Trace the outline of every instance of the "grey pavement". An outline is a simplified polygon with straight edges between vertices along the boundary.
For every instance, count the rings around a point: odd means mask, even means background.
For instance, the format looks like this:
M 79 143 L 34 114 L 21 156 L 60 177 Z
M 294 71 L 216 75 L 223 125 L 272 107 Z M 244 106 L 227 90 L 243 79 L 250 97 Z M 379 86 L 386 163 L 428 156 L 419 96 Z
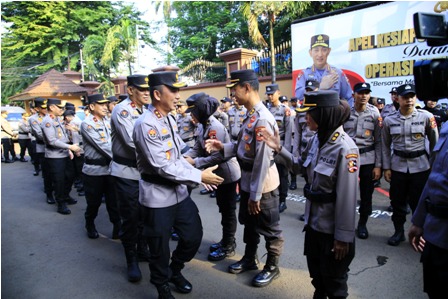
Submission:
M 150 283 L 147 263 L 139 263 L 143 276 L 142 282 L 134 284 L 127 282 L 124 252 L 119 241 L 110 239 L 113 227 L 102 204 L 96 223 L 101 238 L 94 240 L 88 239 L 84 227 L 85 200 L 72 191 L 71 195 L 78 199 L 78 204 L 70 207 L 72 214 L 67 216 L 56 213 L 56 206 L 46 204 L 41 177 L 32 175 L 32 164 L 18 162 L 11 164 L 1 164 L 1 298 L 15 299 L 110 298 L 157 298 L 157 290 Z M 280 215 L 285 241 L 284 252 L 280 259 L 281 276 L 267 287 L 257 288 L 250 286 L 251 279 L 257 272 L 251 271 L 236 275 L 227 273 L 227 266 L 240 259 L 245 251 L 242 237 L 243 227 L 239 225 L 237 231 L 237 255 L 219 262 L 208 262 L 207 257 L 209 244 L 221 240 L 220 216 L 215 200 L 207 195 L 199 195 L 200 187 L 193 190 L 192 196 L 200 211 L 204 230 L 204 238 L 195 259 L 186 265 L 183 273 L 193 285 L 193 292 L 189 294 L 180 294 L 173 290 L 175 298 L 214 298 L 218 299 L 235 298 L 312 298 L 313 291 L 303 251 L 303 223 L 297 219 L 304 210 L 304 201 L 302 195 L 303 179 L 298 177 L 298 189 L 290 192 L 287 202 L 288 209 Z M 370 237 L 366 240 L 356 239 L 356 255 L 351 265 L 349 276 L 349 298 L 428 298 L 422 290 L 422 269 L 418 254 L 412 250 L 407 241 L 396 247 L 386 245 L 388 237 L 393 234 L 393 226 L 387 208 L 390 200 L 380 192 L 374 191 L 374 213 L 368 223 Z M 266 259 L 263 237 L 258 254 L 263 266 Z M 382 180 L 383 189 L 387 192 L 389 186 Z M 176 242 L 171 241 L 171 248 L 175 248 Z M 405 230 L 409 227 L 409 215 Z

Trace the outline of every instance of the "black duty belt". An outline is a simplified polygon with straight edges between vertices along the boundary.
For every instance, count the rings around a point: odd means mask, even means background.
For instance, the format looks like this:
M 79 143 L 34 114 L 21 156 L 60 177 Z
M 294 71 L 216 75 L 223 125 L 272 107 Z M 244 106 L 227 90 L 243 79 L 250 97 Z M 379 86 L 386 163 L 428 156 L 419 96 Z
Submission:
M 238 140 L 238 136 L 231 136 L 232 140 L 237 141 Z
M 359 154 L 361 154 L 372 151 L 375 149 L 375 145 L 372 145 L 367 147 L 361 148 L 359 148 Z
M 136 160 L 129 159 L 122 157 L 114 155 L 113 157 L 113 161 L 119 164 L 124 165 L 130 167 L 137 168 L 137 165 Z
M 190 137 L 190 138 L 183 139 L 183 140 L 185 143 L 190 141 L 194 140 L 194 137 Z
M 237 159 L 239 163 L 241 169 L 245 171 L 249 171 L 248 172 L 253 170 L 253 163 L 251 163 L 245 162 L 240 159 Z M 274 162 L 272 159 L 270 162 L 270 168 L 274 163 Z
M 143 181 L 151 183 L 161 185 L 172 187 L 179 185 L 178 183 L 170 180 L 158 175 L 151 175 L 143 173 L 142 172 L 141 177 Z
M 393 149 L 394 153 L 394 154 L 400 157 L 405 158 L 415 158 L 426 154 L 428 153 L 424 150 L 410 152 L 406 152 Z
M 329 193 L 325 193 L 320 191 L 314 191 L 310 190 L 310 186 L 309 184 L 305 184 L 304 191 L 304 195 L 306 198 L 312 202 L 319 203 L 328 203 L 335 202 L 336 198 L 336 192 Z
M 36 140 L 36 143 L 42 145 L 46 144 L 42 141 Z
M 108 166 L 110 162 L 110 160 L 105 158 L 93 159 L 88 158 L 86 157 L 84 161 L 85 161 L 86 164 L 91 165 L 104 166 Z
M 20 132 L 18 133 L 21 135 L 28 135 L 28 133 Z
M 429 214 L 430 214 L 438 218 L 447 219 L 448 219 L 448 205 L 444 205 L 436 204 L 431 203 L 430 199 L 426 197 L 425 202 L 426 208 Z

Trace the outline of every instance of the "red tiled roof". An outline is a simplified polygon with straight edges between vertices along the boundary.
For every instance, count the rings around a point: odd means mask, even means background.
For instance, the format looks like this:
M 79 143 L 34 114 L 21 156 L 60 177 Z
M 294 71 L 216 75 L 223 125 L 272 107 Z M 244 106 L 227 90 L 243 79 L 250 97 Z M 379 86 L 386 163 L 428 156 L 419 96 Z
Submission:
M 38 77 L 38 78 L 21 93 L 10 97 L 9 99 L 13 101 L 20 101 L 32 99 L 38 97 L 52 97 L 59 96 L 82 95 L 87 94 L 88 89 L 80 86 L 73 82 L 68 78 L 61 73 L 53 69 L 52 69 L 47 72 Z

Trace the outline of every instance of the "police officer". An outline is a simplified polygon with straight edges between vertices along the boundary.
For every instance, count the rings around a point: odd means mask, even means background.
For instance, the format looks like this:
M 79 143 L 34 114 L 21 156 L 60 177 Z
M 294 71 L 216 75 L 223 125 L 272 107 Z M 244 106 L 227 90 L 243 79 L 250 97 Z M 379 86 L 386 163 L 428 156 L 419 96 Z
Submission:
M 172 282 L 180 293 L 188 293 L 192 291 L 192 285 L 181 273 L 184 265 L 194 257 L 200 245 L 203 233 L 201 221 L 197 207 L 189 195 L 187 185 L 194 186 L 202 182 L 208 184 L 219 185 L 223 179 L 212 173 L 216 166 L 202 171 L 195 168 L 182 157 L 181 150 L 185 146 L 177 132 L 175 119 L 170 113 L 175 107 L 180 98 L 179 89 L 186 84 L 178 81 L 177 72 L 156 72 L 148 75 L 152 103 L 142 117 L 136 122 L 133 135 L 133 139 L 135 143 L 138 169 L 141 175 L 139 200 L 143 207 L 145 216 L 144 231 L 145 235 L 148 239 L 151 255 L 149 266 L 151 274 L 151 282 L 156 286 L 159 293 L 159 298 L 173 298 L 168 282 Z M 180 238 L 176 248 L 172 253 L 170 262 L 170 253 L 169 242 L 173 226 Z
M 107 210 L 109 215 L 109 219 L 113 225 L 112 239 L 117 239 L 121 225 L 121 220 L 119 215 L 116 197 L 114 190 L 113 178 L 110 174 L 109 166 L 112 159 L 110 123 L 105 120 L 108 112 L 108 107 L 109 101 L 104 98 L 103 94 L 95 94 L 88 96 L 88 104 L 91 114 L 81 123 L 81 132 L 85 156 L 85 162 L 82 169 L 85 194 L 87 205 L 85 215 L 85 227 L 89 238 L 95 239 L 99 237 L 94 221 L 98 214 L 99 207 L 101 206 L 103 194 L 104 195 Z
M 82 140 L 80 132 L 80 129 L 82 121 L 76 115 L 74 105 L 70 109 L 66 109 L 63 114 L 65 127 L 71 144 L 75 144 L 81 147 L 81 150 L 78 155 L 75 156 L 72 161 L 74 166 L 75 176 L 74 185 L 76 188 L 79 196 L 85 196 L 82 177 L 82 170 L 84 162 L 84 151 L 82 145 Z
M 137 282 L 141 280 L 141 272 L 138 265 L 138 259 L 145 260 L 149 260 L 149 253 L 146 241 L 141 235 L 143 220 L 141 217 L 141 208 L 138 201 L 139 195 L 139 184 L 140 174 L 137 168 L 135 153 L 135 147 L 132 135 L 134 124 L 138 118 L 145 111 L 144 105 L 150 103 L 148 79 L 146 75 L 132 75 L 127 77 L 127 92 L 129 96 L 114 107 L 111 117 L 112 156 L 111 170 L 111 174 L 114 178 L 116 195 L 118 201 L 119 211 L 122 221 L 122 225 L 120 237 L 126 255 L 128 281 L 133 282 Z
M 20 122 L 19 121 L 18 142 L 20 146 L 20 161 L 22 162 L 26 162 L 28 161 L 25 157 L 26 150 L 28 150 L 28 153 L 31 158 L 33 158 L 33 152 L 30 135 L 31 129 L 28 119 L 29 119 L 29 115 L 28 114 L 24 114 L 23 113 L 22 118 Z
M 272 84 L 266 86 L 266 94 L 271 105 L 269 109 L 276 121 L 279 129 L 279 133 L 282 144 L 286 149 L 291 150 L 292 138 L 292 129 L 291 112 L 289 106 L 280 103 L 280 92 L 278 84 Z M 281 213 L 287 209 L 286 203 L 286 199 L 288 192 L 288 178 L 289 172 L 284 166 L 279 164 L 277 167 L 279 174 L 280 178 L 279 195 L 279 212 Z
M 293 156 L 304 160 L 305 158 L 303 155 L 310 139 L 316 132 L 310 129 L 307 123 L 306 116 L 306 112 L 300 112 L 296 108 L 297 115 L 295 119 L 295 123 L 294 128 L 296 129 L 294 141 L 293 146 Z M 319 90 L 319 82 L 312 80 L 307 80 L 305 88 L 306 92 L 315 91 Z M 299 171 L 303 177 L 305 181 L 305 183 L 309 183 L 306 171 Z M 303 214 L 299 216 L 299 221 L 305 221 L 305 215 Z
M 60 117 L 64 114 L 65 101 L 53 98 L 49 98 L 46 103 L 48 113 L 43 119 L 41 125 L 45 147 L 45 158 L 48 166 L 55 195 L 55 199 L 58 205 L 57 212 L 64 215 L 72 213 L 66 204 L 77 204 L 76 200 L 70 197 L 70 193 L 74 178 L 74 173 L 73 164 L 71 160 L 75 154 L 79 154 L 81 148 L 77 145 L 71 144 L 66 130 Z
M 262 102 L 259 95 L 259 82 L 254 70 L 239 70 L 231 73 L 230 85 L 228 85 L 239 104 L 244 105 L 248 111 L 242 127 L 236 144 L 230 143 L 223 144 L 215 139 L 207 140 L 207 151 L 222 150 L 225 157 L 230 157 L 236 154 L 242 170 L 241 180 L 239 220 L 244 226 L 244 241 L 246 245 L 243 259 L 229 266 L 229 272 L 236 274 L 246 271 L 258 269 L 257 250 L 261 234 L 265 238 L 267 254 L 267 260 L 263 270 L 256 275 L 251 282 L 253 286 L 261 287 L 269 284 L 280 275 L 278 264 L 283 248 L 284 241 L 279 223 L 278 196 L 276 190 L 279 184 L 279 177 L 272 150 L 262 142 L 259 132 L 264 129 L 272 133 L 278 130 L 277 121 Z
M 45 145 L 41 125 L 42 122 L 47 113 L 47 108 L 46 104 L 47 100 L 39 97 L 34 99 L 34 103 L 35 109 L 37 113 L 33 115 L 29 118 L 29 122 L 31 127 L 32 134 L 36 139 L 36 150 L 34 162 L 35 176 L 39 175 L 39 169 L 42 170 L 43 181 L 44 185 L 44 191 L 46 194 L 46 200 L 48 204 L 55 204 L 56 202 L 53 196 L 53 191 L 51 177 L 49 171 L 47 162 L 45 158 Z
M 356 144 L 344 131 L 342 125 L 350 117 L 350 108 L 347 102 L 339 99 L 338 93 L 331 91 L 318 91 L 306 93 L 304 102 L 300 112 L 307 112 L 307 119 L 310 129 L 317 132 L 310 141 L 310 145 L 306 148 L 304 164 L 310 182 L 305 185 L 304 192 L 307 199 L 305 209 L 305 239 L 304 252 L 306 256 L 309 271 L 315 291 L 313 298 L 345 298 L 349 295 L 347 283 L 349 267 L 355 255 L 355 213 L 358 184 L 359 153 Z M 277 136 L 263 130 L 261 139 L 266 141 L 278 154 L 279 158 L 284 158 L 284 163 L 291 166 L 296 165 L 298 161 L 286 150 L 281 146 Z
M 361 165 L 359 169 L 360 198 L 361 198 L 359 210 L 360 217 L 358 222 L 357 231 L 358 238 L 363 239 L 368 239 L 368 231 L 366 225 L 368 218 L 372 212 L 372 196 L 374 189 L 374 180 L 380 179 L 381 175 L 382 160 L 381 153 L 381 135 L 382 119 L 377 108 L 368 103 L 371 91 L 369 83 L 357 83 L 354 87 L 354 105 L 351 109 L 351 116 L 343 125 L 345 132 L 351 137 L 358 147 L 360 156 L 359 159 Z
M 116 96 L 109 96 L 108 98 L 107 96 L 108 104 L 108 112 L 106 116 L 106 120 L 110 121 L 111 115 L 112 112 L 114 107 L 118 104 L 119 100 Z
M 8 112 L 6 109 L 2 109 L 1 114 L 1 142 L 3 147 L 3 151 L 5 159 L 5 163 L 12 163 L 17 160 L 15 159 L 17 158 L 14 149 L 14 145 L 12 139 L 13 137 L 17 137 L 17 134 L 12 130 L 11 126 L 6 118 L 8 114 Z M 13 158 L 9 159 L 9 155 L 10 151 L 12 157 Z
M 384 121 L 386 117 L 399 109 L 399 104 L 398 100 L 397 87 L 392 87 L 390 93 L 392 103 L 390 103 L 384 106 L 383 110 L 381 112 L 381 117 L 382 117 Z
M 408 234 L 410 243 L 417 252 L 422 252 L 421 261 L 423 265 L 423 279 L 424 291 L 428 294 L 429 298 L 442 298 L 448 291 L 447 279 L 448 277 L 448 184 L 446 184 L 448 177 L 448 160 L 447 156 L 448 152 L 448 125 L 446 122 L 442 127 L 439 140 L 433 150 L 435 157 L 431 172 L 420 198 L 419 202 L 411 221 L 413 223 Z
M 440 131 L 442 124 L 448 120 L 448 115 L 441 109 L 436 108 L 437 106 L 438 100 L 424 100 L 425 105 L 422 109 L 427 111 L 431 113 L 435 118 L 437 125 L 439 131 Z
M 204 93 L 199 93 L 191 96 L 187 101 L 189 107 L 187 111 L 191 113 L 193 119 L 201 128 L 202 133 L 199 135 L 194 147 L 188 151 L 185 155 L 188 162 L 197 168 L 202 169 L 219 164 L 215 173 L 224 179 L 223 183 L 218 186 L 216 192 L 216 200 L 221 214 L 222 236 L 221 241 L 211 246 L 208 258 L 211 261 L 220 261 L 227 257 L 234 255 L 236 246 L 235 237 L 235 233 L 237 228 L 236 207 L 236 189 L 237 183 L 241 176 L 241 170 L 235 157 L 228 159 L 224 159 L 220 153 L 216 152 L 209 154 L 205 149 L 205 141 L 209 139 L 217 139 L 224 143 L 230 141 L 229 133 L 225 127 L 212 115 L 219 105 L 217 100 Z
M 240 130 L 247 113 L 247 109 L 242 105 L 232 99 L 230 99 L 233 103 L 234 105 L 230 107 L 227 113 L 229 117 L 229 131 L 232 142 L 236 143 Z
M 217 120 L 218 119 L 226 128 L 229 128 L 229 121 L 227 113 L 223 111 L 219 106 L 214 114 L 213 114 Z
M 309 52 L 310 56 L 313 60 L 313 65 L 300 72 L 298 75 L 296 83 L 295 96 L 300 99 L 302 99 L 305 91 L 305 83 L 309 80 L 314 80 L 320 83 L 320 90 L 336 90 L 341 98 L 347 100 L 350 106 L 353 106 L 353 101 L 354 103 L 352 92 L 349 81 L 345 74 L 340 69 L 330 65 L 327 63 L 327 59 L 331 51 L 329 44 L 329 36 L 324 34 L 320 34 L 311 37 L 311 44 Z
M 425 110 L 415 109 L 416 93 L 414 84 L 404 84 L 397 88 L 399 106 L 399 110 L 391 114 L 384 120 L 382 132 L 382 145 L 384 177 L 386 181 L 390 182 L 390 194 L 391 204 L 393 209 L 392 220 L 396 232 L 388 240 L 388 244 L 392 246 L 397 246 L 401 242 L 405 240 L 404 231 L 404 224 L 406 220 L 406 207 L 408 199 L 410 208 L 414 212 L 430 171 L 429 154 L 425 148 L 425 139 L 429 140 L 429 148 L 431 152 L 438 140 L 437 125 L 434 116 Z
M 187 145 L 191 148 L 194 146 L 196 140 L 195 135 L 196 126 L 193 122 L 190 113 L 186 113 L 187 108 L 188 108 L 186 100 L 179 100 L 176 107 L 177 115 L 177 120 L 176 120 L 179 131 L 181 138 L 185 143 Z

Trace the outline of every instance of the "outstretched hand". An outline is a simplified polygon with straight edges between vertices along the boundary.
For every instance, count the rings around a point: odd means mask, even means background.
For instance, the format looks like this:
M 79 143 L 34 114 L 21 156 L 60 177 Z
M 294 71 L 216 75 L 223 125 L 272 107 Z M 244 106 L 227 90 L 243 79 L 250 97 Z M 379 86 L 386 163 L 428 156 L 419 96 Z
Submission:
M 202 171 L 201 178 L 202 183 L 205 184 L 210 185 L 214 185 L 216 186 L 221 184 L 224 180 L 222 177 L 218 176 L 214 173 L 212 172 L 218 168 L 218 164 L 214 166 L 210 167 Z
M 215 151 L 219 151 L 223 149 L 223 145 L 221 141 L 216 139 L 209 139 L 205 141 L 205 148 L 208 153 L 214 152 Z
M 263 141 L 271 148 L 278 153 L 281 149 L 281 145 L 279 133 L 277 129 L 274 132 L 274 134 L 271 134 L 266 128 L 262 128 L 258 133 L 259 135 L 256 137 L 260 137 L 262 141 Z

